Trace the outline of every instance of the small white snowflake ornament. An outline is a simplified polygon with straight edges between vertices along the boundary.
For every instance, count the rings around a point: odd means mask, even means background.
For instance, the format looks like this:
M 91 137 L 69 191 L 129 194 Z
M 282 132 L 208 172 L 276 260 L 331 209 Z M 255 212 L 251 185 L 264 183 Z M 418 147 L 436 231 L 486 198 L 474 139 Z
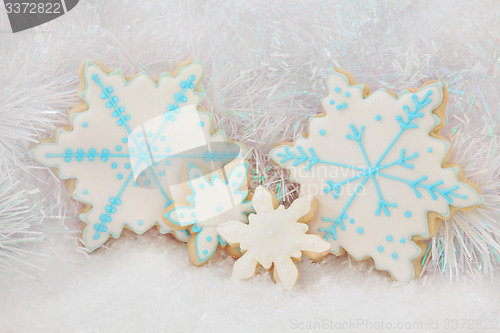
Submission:
M 420 261 L 423 245 L 422 240 L 431 236 L 437 231 L 441 219 L 449 218 L 456 208 L 468 208 L 480 204 L 483 199 L 469 182 L 463 178 L 458 167 L 448 165 L 450 145 L 438 132 L 445 123 L 446 89 L 441 82 L 431 82 L 416 90 L 405 90 L 397 97 L 383 88 L 369 95 L 368 88 L 353 81 L 348 72 L 333 71 L 329 76 L 327 82 L 329 93 L 322 103 L 326 112 L 322 116 L 311 118 L 308 137 L 299 135 L 293 144 L 280 145 L 271 151 L 271 156 L 277 164 L 289 170 L 291 179 L 301 185 L 301 195 L 315 195 L 319 202 L 318 214 L 310 225 L 312 233 L 321 235 L 331 243 L 333 254 L 342 254 L 344 249 L 358 261 L 372 257 L 377 269 L 388 271 L 395 280 L 407 281 L 419 276 L 421 268 Z
M 202 170 L 191 162 L 188 168 L 188 182 L 189 190 L 192 194 L 187 199 L 189 203 L 174 203 L 169 206 L 164 214 L 164 221 L 177 230 L 184 230 L 191 227 L 191 236 L 188 244 L 189 258 L 194 265 L 206 264 L 213 256 L 218 248 L 228 245 L 220 236 L 217 230 L 217 226 L 230 220 L 237 220 L 246 223 L 248 213 L 252 211 L 251 202 L 246 200 L 248 193 L 247 180 L 248 168 L 248 162 L 236 160 L 225 166 L 222 174 L 218 173 L 204 174 Z
M 74 199 L 86 204 L 79 218 L 87 224 L 82 234 L 82 240 L 88 250 L 92 251 L 99 247 L 111 236 L 118 238 L 125 226 L 140 234 L 156 225 L 162 234 L 174 231 L 161 220 L 164 208 L 176 197 L 186 195 L 179 184 L 181 172 L 188 161 L 194 161 L 215 170 L 240 151 L 226 151 L 227 139 L 222 131 L 211 133 L 212 117 L 210 113 L 198 110 L 198 105 L 203 96 L 200 89 L 204 70 L 198 61 L 178 67 L 175 75 L 163 73 L 156 80 L 144 72 L 127 79 L 121 69 L 112 70 L 95 61 L 83 61 L 80 71 L 79 97 L 83 101 L 71 111 L 69 128 L 59 128 L 52 139 L 43 141 L 32 150 L 33 158 L 43 164 L 56 168 L 59 178 L 68 179 Z M 174 232 L 177 238 L 186 241 L 189 236 L 186 231 Z M 213 150 L 221 146 L 223 151 Z
M 237 279 L 246 279 L 254 277 L 258 263 L 266 269 L 270 269 L 274 264 L 274 279 L 282 283 L 285 288 L 291 289 L 298 279 L 299 271 L 293 259 L 300 260 L 303 254 L 312 259 L 316 259 L 326 254 L 330 248 L 330 244 L 320 237 L 306 233 L 309 229 L 307 224 L 300 222 L 311 218 L 314 214 L 315 206 L 314 197 L 310 195 L 296 199 L 288 209 L 281 205 L 277 207 L 278 203 L 275 197 L 263 187 L 258 186 L 251 201 L 257 214 L 249 214 L 249 225 L 236 221 L 230 221 L 219 226 L 217 231 L 229 244 L 238 244 L 244 255 L 236 261 L 233 268 L 233 277 Z

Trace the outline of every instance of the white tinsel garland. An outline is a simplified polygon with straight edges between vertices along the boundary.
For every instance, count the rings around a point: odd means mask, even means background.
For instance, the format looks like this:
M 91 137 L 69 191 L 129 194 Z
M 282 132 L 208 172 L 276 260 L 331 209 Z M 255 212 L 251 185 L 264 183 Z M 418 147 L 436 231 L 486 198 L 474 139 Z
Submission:
M 499 265 L 500 221 L 500 184 L 497 124 L 500 120 L 498 96 L 500 85 L 498 81 L 499 23 L 494 13 L 500 10 L 498 1 L 407 1 L 395 2 L 351 1 L 346 2 L 308 1 L 254 1 L 239 3 L 216 0 L 198 2 L 158 1 L 151 2 L 121 1 L 84 1 L 63 17 L 34 29 L 13 35 L 8 32 L 8 21 L 4 12 L 0 18 L 1 39 L 0 56 L 0 160 L 12 171 L 0 206 L 14 208 L 22 230 L 34 221 L 43 222 L 49 239 L 58 239 L 61 231 L 71 230 L 70 238 L 76 238 L 78 205 L 68 195 L 63 182 L 30 161 L 28 148 L 38 137 L 49 137 L 53 129 L 66 123 L 68 110 L 76 104 L 77 72 L 80 62 L 86 58 L 96 58 L 110 67 L 123 67 L 129 76 L 144 69 L 154 76 L 186 59 L 200 59 L 206 70 L 204 84 L 207 94 L 203 106 L 215 114 L 217 126 L 226 130 L 230 138 L 244 143 L 253 148 L 253 186 L 264 184 L 277 190 L 287 205 L 297 195 L 298 185 L 289 183 L 286 173 L 275 166 L 267 156 L 268 150 L 278 142 L 290 140 L 307 128 L 307 118 L 322 112 L 319 101 L 326 91 L 324 80 L 330 66 L 342 67 L 351 71 L 358 80 L 369 84 L 372 89 L 383 87 L 399 91 L 407 87 L 417 87 L 429 80 L 443 80 L 451 93 L 448 108 L 449 125 L 441 132 L 453 140 L 452 161 L 463 166 L 465 175 L 478 184 L 487 202 L 476 211 L 460 213 L 443 225 L 438 236 L 429 241 L 431 246 L 425 260 L 426 271 L 443 271 L 452 276 L 480 272 L 489 273 Z M 26 197 L 26 206 L 40 208 L 30 212 L 18 209 L 12 203 L 12 193 Z M 4 242 L 19 240 L 19 233 L 3 232 Z M 25 262 L 30 262 L 28 249 L 17 243 Z M 5 260 L 0 270 L 15 264 L 4 256 Z M 41 190 L 39 195 L 24 196 L 34 188 Z M 12 226 L 4 217 L 0 224 Z

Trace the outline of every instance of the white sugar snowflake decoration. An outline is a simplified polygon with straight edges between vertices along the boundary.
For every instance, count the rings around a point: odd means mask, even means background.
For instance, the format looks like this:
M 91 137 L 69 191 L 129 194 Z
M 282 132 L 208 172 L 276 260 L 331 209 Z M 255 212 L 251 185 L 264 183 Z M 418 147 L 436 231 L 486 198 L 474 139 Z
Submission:
M 313 196 L 302 197 L 293 202 L 287 210 L 281 205 L 275 209 L 277 201 L 270 192 L 260 185 L 256 190 L 252 202 L 256 214 L 249 214 L 249 225 L 236 221 L 230 221 L 218 227 L 219 234 L 230 244 L 238 244 L 244 255 L 235 262 L 233 269 L 233 277 L 237 279 L 247 279 L 255 275 L 256 267 L 258 263 L 268 270 L 274 265 L 274 274 L 275 280 L 280 281 L 286 289 L 290 289 L 296 283 L 299 273 L 296 265 L 292 258 L 300 259 L 303 254 L 311 258 L 315 259 L 325 254 L 330 248 L 330 244 L 317 235 L 305 234 L 308 230 L 307 224 L 298 221 L 310 214 L 313 209 Z
M 324 116 L 311 118 L 308 137 L 299 136 L 293 145 L 281 145 L 272 150 L 271 156 L 276 163 L 290 170 L 291 180 L 300 183 L 302 195 L 312 194 L 316 196 L 319 202 L 318 214 L 311 224 L 311 232 L 325 237 L 332 245 L 332 253 L 341 254 L 344 249 L 357 260 L 373 257 L 377 269 L 388 271 L 397 280 L 407 281 L 419 276 L 421 249 L 416 242 L 433 235 L 441 219 L 450 217 L 453 212 L 449 207 L 466 208 L 482 203 L 482 198 L 472 186 L 461 176 L 458 168 L 449 166 L 447 161 L 450 144 L 437 133 L 442 126 L 447 98 L 445 86 L 439 82 L 430 83 L 413 92 L 406 90 L 397 98 L 385 89 L 379 90 L 368 96 L 368 89 L 362 85 L 351 85 L 346 75 L 335 71 L 328 78 L 329 95 L 323 100 Z

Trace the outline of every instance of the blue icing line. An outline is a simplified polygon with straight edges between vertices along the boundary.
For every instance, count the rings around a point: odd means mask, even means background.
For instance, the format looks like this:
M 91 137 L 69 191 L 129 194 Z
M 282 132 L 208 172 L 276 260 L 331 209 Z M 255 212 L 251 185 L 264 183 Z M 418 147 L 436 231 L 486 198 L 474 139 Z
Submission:
M 406 182 L 414 191 L 418 199 L 421 195 L 416 187 L 424 188 L 435 200 L 438 195 L 444 198 L 449 202 L 453 202 L 452 197 L 467 198 L 463 196 L 453 192 L 459 188 L 458 184 L 446 190 L 438 187 L 443 184 L 442 180 L 429 184 L 421 183 L 428 178 L 424 176 L 417 180 L 408 180 L 385 174 L 380 171 L 396 165 L 410 169 L 415 168 L 409 161 L 418 157 L 418 153 L 408 154 L 402 148 L 400 158 L 387 164 L 381 164 L 388 153 L 394 146 L 404 132 L 410 129 L 417 128 L 418 124 L 414 123 L 415 120 L 423 117 L 422 109 L 431 103 L 432 90 L 429 89 L 421 101 L 415 93 L 411 97 L 414 107 L 412 111 L 407 105 L 402 106 L 408 119 L 404 120 L 400 115 L 396 116 L 400 129 L 398 133 L 374 164 L 369 160 L 362 141 L 365 126 L 356 127 L 353 123 L 350 124 L 351 133 L 346 134 L 346 138 L 357 143 L 367 165 L 366 167 L 360 167 L 322 160 L 318 157 L 313 148 L 309 148 L 309 154 L 305 152 L 301 145 L 296 146 L 297 153 L 293 152 L 289 147 L 285 147 L 282 152 L 276 154 L 276 158 L 281 158 L 280 164 L 290 161 L 294 167 L 304 164 L 307 172 L 316 164 L 333 165 L 361 171 L 357 176 L 336 183 L 331 180 L 327 180 L 327 187 L 323 190 L 326 194 L 333 192 L 334 198 L 338 198 L 342 186 L 355 180 L 363 178 L 361 185 L 372 179 L 379 198 L 375 215 L 379 215 L 382 211 L 386 216 L 390 216 L 390 208 L 397 208 L 398 204 L 384 199 L 376 175 Z M 346 230 L 342 220 L 350 205 L 359 192 L 359 185 L 337 218 L 322 217 L 322 220 L 333 222 L 331 228 L 322 228 L 318 230 L 326 233 L 325 239 L 331 236 L 335 241 L 337 237 L 336 229 L 339 225 L 342 230 Z M 336 105 L 339 110 L 347 105 Z M 377 115 L 375 120 L 380 120 L 381 116 Z

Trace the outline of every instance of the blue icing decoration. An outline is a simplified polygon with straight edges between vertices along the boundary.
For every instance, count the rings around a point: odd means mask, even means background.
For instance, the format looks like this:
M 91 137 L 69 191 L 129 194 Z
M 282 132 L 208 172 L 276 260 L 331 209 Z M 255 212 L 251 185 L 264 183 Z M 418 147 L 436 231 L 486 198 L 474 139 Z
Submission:
M 122 140 L 123 143 L 127 143 L 128 142 L 128 138 L 124 137 Z
M 347 108 L 347 103 L 343 102 L 345 103 L 342 103 L 342 108 Z
M 362 227 L 358 227 L 357 230 L 357 231 L 359 234 L 363 234 L 364 233 L 364 229 Z
M 199 263 L 203 263 L 213 256 L 217 248 L 218 244 L 227 245 L 217 233 L 213 225 L 205 226 L 203 220 L 199 221 L 195 219 L 198 208 L 198 198 L 204 199 L 207 192 L 198 195 L 200 191 L 207 191 L 214 189 L 231 184 L 232 191 L 234 191 L 233 200 L 241 200 L 241 204 L 251 204 L 244 201 L 248 194 L 248 191 L 245 186 L 245 191 L 239 190 L 245 182 L 247 177 L 243 177 L 246 173 L 248 169 L 248 161 L 232 168 L 226 180 L 221 179 L 218 175 L 211 175 L 209 179 L 194 163 L 189 163 L 188 168 L 188 184 L 192 193 L 188 198 L 190 206 L 184 206 L 176 205 L 172 211 L 165 213 L 165 217 L 178 226 L 185 228 L 191 226 L 192 232 L 196 234 L 196 240 L 195 244 L 197 259 Z M 223 211 L 223 205 L 215 205 L 215 210 L 219 213 Z M 201 215 L 206 214 L 205 209 Z M 232 203 L 237 205 L 238 201 Z M 221 223 L 226 221 L 220 221 Z M 190 218 L 185 217 L 190 216 Z
M 332 98 L 329 102 L 330 105 L 334 105 L 335 103 L 335 102 Z
M 339 103 L 336 107 L 337 110 L 341 110 L 342 109 L 342 105 L 340 104 Z
M 356 127 L 353 123 L 349 125 L 351 132 L 345 135 L 346 139 L 351 140 L 358 145 L 360 151 L 366 163 L 366 167 L 360 167 L 353 165 L 319 159 L 312 146 L 306 153 L 300 144 L 296 146 L 296 153 L 286 146 L 282 152 L 277 153 L 276 156 L 281 164 L 291 161 L 294 167 L 305 163 L 305 170 L 309 171 L 312 167 L 318 164 L 337 166 L 360 172 L 356 175 L 340 182 L 335 182 L 331 180 L 326 181 L 327 186 L 322 190 L 326 194 L 332 192 L 334 198 L 338 199 L 342 186 L 362 178 L 360 183 L 337 217 L 322 217 L 323 221 L 334 222 L 330 228 L 320 228 L 319 232 L 326 232 L 325 239 L 331 238 L 337 241 L 337 227 L 346 230 L 342 219 L 362 187 L 371 180 L 374 184 L 378 197 L 377 208 L 374 213 L 378 216 L 382 213 L 387 216 L 391 216 L 391 208 L 399 207 L 397 203 L 388 201 L 384 198 L 378 182 L 377 177 L 382 177 L 405 183 L 414 191 L 416 198 L 423 196 L 418 189 L 423 189 L 435 200 L 440 196 L 445 199 L 451 204 L 453 201 L 453 197 L 465 199 L 468 197 L 454 192 L 460 187 L 456 185 L 449 188 L 439 188 L 444 183 L 442 179 L 428 185 L 424 183 L 427 179 L 427 175 L 415 180 L 411 180 L 391 175 L 381 171 L 396 165 L 408 169 L 415 168 L 409 161 L 418 157 L 418 153 L 407 154 L 406 149 L 401 149 L 401 156 L 393 161 L 383 164 L 385 158 L 405 131 L 419 127 L 414 121 L 425 116 L 421 111 L 424 107 L 431 103 L 432 90 L 429 89 L 420 101 L 416 93 L 411 96 L 413 104 L 413 112 L 407 104 L 403 106 L 406 116 L 406 120 L 399 115 L 395 117 L 400 129 L 392 141 L 386 148 L 375 163 L 369 160 L 362 140 L 365 126 Z M 344 103 L 336 106 L 339 110 L 345 107 Z
M 87 122 L 83 122 L 82 125 L 83 127 L 87 127 L 88 125 L 88 123 Z
M 336 93 L 340 93 L 341 92 L 341 88 L 340 87 L 336 87 L 335 90 Z
M 433 150 L 432 148 L 428 148 L 427 150 L 430 154 Z
M 376 121 L 380 121 L 382 117 L 380 116 L 382 115 L 376 115 L 375 118 Z
M 204 125 L 205 125 L 203 121 L 200 121 L 199 125 L 200 127 L 204 127 Z
M 405 213 L 405 217 L 409 218 L 413 215 L 412 214 L 411 212 L 407 210 Z
M 393 259 L 397 259 L 398 258 L 398 254 L 394 252 L 394 253 L 391 254 L 391 256 Z
M 383 246 L 378 246 L 377 249 L 378 252 L 382 253 L 384 250 Z
M 350 97 L 350 92 L 345 92 L 345 97 Z
M 352 218 L 349 220 L 350 224 L 354 224 L 355 222 L 356 221 Z
M 388 242 L 392 242 L 393 241 L 393 237 L 390 235 L 389 234 L 386 238 L 386 239 Z
M 320 135 L 323 136 L 325 135 L 326 131 L 323 129 L 322 128 L 319 132 Z
M 122 148 L 119 144 L 117 147 L 116 145 L 116 151 L 118 151 L 118 152 L 122 150 Z
M 86 190 L 83 190 L 83 194 L 86 195 L 89 193 L 88 190 L 84 189 Z
M 112 165 L 111 165 L 113 169 L 116 169 L 117 167 L 117 163 L 112 163 Z
M 400 241 L 401 244 L 405 244 L 406 243 L 406 239 L 405 238 L 401 238 Z
M 148 179 L 149 180 L 145 180 L 145 185 L 147 186 L 151 185 L 151 181 Z
M 123 180 L 123 176 L 121 173 L 117 175 L 117 179 L 121 180 L 122 178 Z

